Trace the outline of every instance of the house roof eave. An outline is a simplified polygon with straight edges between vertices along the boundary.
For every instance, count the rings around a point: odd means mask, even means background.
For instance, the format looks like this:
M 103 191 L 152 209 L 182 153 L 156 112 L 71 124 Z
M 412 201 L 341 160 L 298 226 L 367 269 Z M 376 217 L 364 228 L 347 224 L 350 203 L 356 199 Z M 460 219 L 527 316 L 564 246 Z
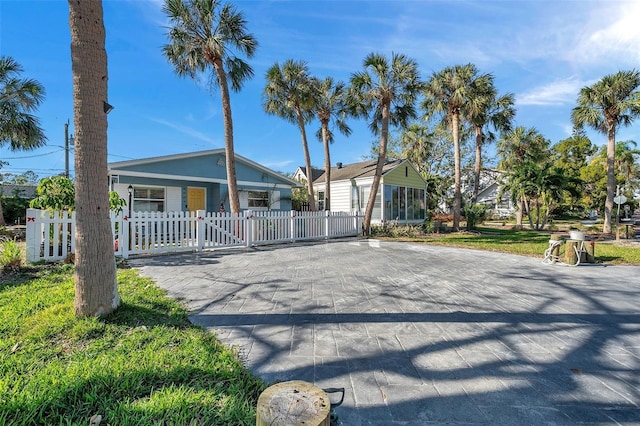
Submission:
M 123 168 L 166 161 L 170 161 L 174 160 L 225 154 L 226 152 L 224 148 L 218 149 L 192 152 L 153 157 L 108 163 L 108 175 L 118 174 L 123 175 L 131 175 L 131 171 L 121 170 Z M 292 187 L 300 187 L 300 184 L 294 180 L 282 174 L 268 168 L 236 153 L 235 159 L 263 172 L 286 182 Z M 194 180 L 194 176 L 169 175 L 179 180 Z M 208 178 L 199 178 L 196 179 L 204 181 Z M 215 181 L 215 179 L 209 181 Z

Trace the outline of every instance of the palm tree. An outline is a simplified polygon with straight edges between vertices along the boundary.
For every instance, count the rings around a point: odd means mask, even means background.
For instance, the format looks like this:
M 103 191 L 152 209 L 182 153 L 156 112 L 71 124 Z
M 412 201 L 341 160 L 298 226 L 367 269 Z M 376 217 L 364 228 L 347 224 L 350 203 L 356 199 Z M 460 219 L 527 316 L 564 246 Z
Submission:
M 508 191 L 512 196 L 514 202 L 521 201 L 524 211 L 527 215 L 531 229 L 539 230 L 543 229 L 547 222 L 551 213 L 566 192 L 576 197 L 579 193 L 577 187 L 581 180 L 570 176 L 565 176 L 562 169 L 553 166 L 551 160 L 548 158 L 541 162 L 537 162 L 527 158 L 522 164 L 508 172 L 505 184 L 500 192 Z
M 312 83 L 316 93 L 314 110 L 317 117 L 320 122 L 321 126 L 316 135 L 323 143 L 325 160 L 324 164 L 325 174 L 325 191 L 324 210 L 330 210 L 330 187 L 331 171 L 330 144 L 334 142 L 334 137 L 329 125 L 332 118 L 337 129 L 346 136 L 351 135 L 351 129 L 346 123 L 346 107 L 345 102 L 346 88 L 343 82 L 335 82 L 330 76 L 322 80 L 313 78 Z
M 40 104 L 44 98 L 45 91 L 42 85 L 33 79 L 21 79 L 19 76 L 24 70 L 13 58 L 6 56 L 0 56 L 0 147 L 8 142 L 10 150 L 31 150 L 44 145 L 47 140 L 37 118 L 31 114 Z M 5 224 L 1 202 L 0 204 L 0 226 Z
M 495 140 L 495 134 L 490 130 L 493 129 L 501 133 L 511 130 L 511 123 L 515 114 L 514 101 L 514 95 L 510 93 L 500 96 L 497 95 L 497 90 L 494 85 L 494 79 L 493 75 L 489 74 L 484 78 L 477 79 L 473 85 L 474 92 L 470 97 L 470 102 L 466 105 L 465 112 L 466 118 L 473 127 L 475 134 L 475 153 L 474 176 L 474 184 L 472 196 L 472 202 L 475 203 L 478 195 L 480 182 L 480 175 L 482 167 L 482 149 L 486 141 L 490 142 Z M 485 135 L 485 126 L 488 132 Z
M 624 178 L 625 185 L 629 184 L 635 172 L 637 175 L 638 165 L 636 158 L 640 156 L 640 150 L 631 147 L 637 147 L 637 142 L 632 140 L 627 141 L 621 141 L 616 143 L 615 151 L 616 159 L 616 165 L 619 175 L 623 176 Z
M 179 76 L 186 76 L 195 80 L 210 67 L 214 68 L 210 76 L 211 85 L 220 87 L 224 127 L 227 179 L 230 207 L 233 213 L 240 213 L 240 206 L 236 175 L 232 112 L 229 91 L 229 81 L 234 91 L 239 91 L 245 81 L 253 76 L 253 69 L 238 55 L 243 55 L 249 58 L 253 57 L 258 44 L 253 35 L 247 32 L 245 17 L 230 4 L 223 4 L 218 0 L 165 0 L 163 10 L 172 23 L 168 36 L 171 42 L 163 47 L 163 52 Z
M 417 63 L 404 55 L 393 53 L 390 60 L 381 54 L 371 53 L 363 61 L 364 70 L 353 74 L 347 100 L 353 115 L 368 118 L 370 128 L 374 135 L 379 135 L 380 139 L 376 169 L 363 221 L 363 235 L 369 235 L 372 215 L 384 165 L 386 161 L 390 125 L 402 127 L 406 127 L 410 119 L 416 118 L 415 102 L 424 85 L 420 80 Z
M 572 112 L 572 120 L 575 126 L 587 125 L 602 133 L 607 135 L 607 192 L 604 211 L 605 215 L 603 229 L 603 233 L 611 233 L 613 201 L 616 191 L 615 154 L 615 148 L 616 132 L 619 126 L 629 126 L 640 114 L 640 71 L 633 70 L 631 71 L 620 71 L 614 74 L 607 75 L 593 85 L 582 88 L 577 100 L 577 105 Z
M 74 90 L 75 159 L 76 181 L 75 201 L 76 213 L 75 292 L 74 308 L 77 316 L 98 316 L 107 315 L 119 306 L 120 300 L 117 289 L 109 204 L 108 188 L 104 181 L 107 171 L 107 117 L 104 107 L 107 96 L 107 57 L 105 47 L 105 30 L 103 20 L 102 1 L 89 2 L 69 0 L 70 16 L 72 69 Z
M 461 208 L 461 178 L 460 131 L 461 119 L 467 115 L 472 103 L 485 101 L 483 97 L 477 95 L 490 78 L 490 74 L 479 74 L 477 68 L 472 64 L 451 66 L 432 74 L 425 87 L 424 93 L 425 97 L 422 106 L 426 113 L 426 118 L 430 119 L 433 115 L 442 115 L 443 119 L 448 125 L 452 132 L 454 148 L 454 194 L 453 217 L 453 229 L 458 231 L 459 227 Z
M 428 162 L 431 156 L 434 143 L 433 140 L 435 137 L 430 131 L 427 126 L 417 123 L 412 123 L 402 132 L 399 139 L 401 150 L 402 151 L 400 157 L 405 158 L 411 162 L 415 166 L 417 171 L 424 176 L 430 175 L 430 165 Z
M 507 173 L 517 171 L 529 163 L 538 164 L 543 162 L 550 156 L 549 149 L 549 141 L 542 136 L 535 128 L 526 128 L 519 126 L 514 129 L 504 134 L 497 144 L 499 160 L 498 168 Z M 525 204 L 525 194 L 520 191 L 512 192 L 512 196 L 518 207 L 516 215 L 516 226 L 521 227 L 523 215 L 527 207 Z M 525 176 L 522 172 L 516 176 Z M 503 188 L 503 192 L 507 189 Z
M 8 143 L 10 150 L 30 150 L 43 146 L 47 139 L 39 124 L 39 120 L 32 114 L 44 99 L 45 89 L 40 83 L 32 79 L 20 79 L 19 76 L 24 70 L 13 58 L 3 55 L 0 59 L 0 146 Z
M 312 169 L 307 140 L 305 126 L 313 117 L 313 109 L 316 103 L 316 96 L 312 79 L 309 75 L 308 66 L 304 61 L 295 61 L 290 59 L 284 62 L 281 67 L 277 62 L 268 70 L 266 75 L 267 83 L 263 91 L 263 107 L 266 112 L 285 119 L 297 125 L 300 131 L 306 168 L 308 200 L 312 211 L 316 210 L 313 188 Z

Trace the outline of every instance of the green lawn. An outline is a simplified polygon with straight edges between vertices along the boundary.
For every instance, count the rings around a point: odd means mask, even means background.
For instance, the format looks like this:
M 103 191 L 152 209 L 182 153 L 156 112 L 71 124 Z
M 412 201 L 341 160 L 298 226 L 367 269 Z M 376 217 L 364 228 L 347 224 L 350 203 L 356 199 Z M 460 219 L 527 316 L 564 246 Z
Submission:
M 462 247 L 524 255 L 542 258 L 544 252 L 548 247 L 548 243 L 550 236 L 550 232 L 530 231 L 526 230 L 518 231 L 506 228 L 484 227 L 479 227 L 476 232 L 469 232 L 406 236 L 393 239 L 415 242 L 458 247 Z M 595 256 L 597 262 L 613 264 L 623 264 L 640 265 L 640 247 L 631 247 L 624 244 L 624 240 L 617 245 L 611 241 L 599 241 L 595 240 Z
M 266 384 L 253 376 L 244 368 L 234 352 L 221 345 L 213 335 L 189 323 L 184 309 L 177 303 L 171 300 L 150 280 L 139 277 L 134 270 L 118 270 L 118 277 L 122 306 L 113 314 L 102 320 L 93 318 L 77 319 L 73 313 L 74 286 L 71 265 L 25 267 L 20 274 L 3 278 L 0 282 L 0 425 L 69 424 L 87 425 L 101 415 L 102 425 L 149 425 L 164 424 L 255 425 L 255 404 Z

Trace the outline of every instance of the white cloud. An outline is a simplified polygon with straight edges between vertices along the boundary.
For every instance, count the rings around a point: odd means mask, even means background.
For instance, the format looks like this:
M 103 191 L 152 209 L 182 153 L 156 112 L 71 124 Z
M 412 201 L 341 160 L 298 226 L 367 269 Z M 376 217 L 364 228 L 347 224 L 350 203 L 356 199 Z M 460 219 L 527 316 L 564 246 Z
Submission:
M 640 2 L 635 1 L 631 2 L 621 1 L 603 3 L 601 8 L 594 8 L 591 18 L 584 26 L 576 42 L 575 48 L 569 55 L 572 60 L 578 63 L 604 63 L 618 66 L 625 63 L 636 64 L 640 59 L 640 26 L 638 22 L 640 15 Z M 612 59 L 616 61 L 612 63 Z
M 562 80 L 558 80 L 541 86 L 536 87 L 526 92 L 516 95 L 516 105 L 537 105 L 541 106 L 548 105 L 563 105 L 569 103 L 574 103 L 581 88 L 590 83 L 581 81 L 574 77 Z
M 223 146 L 220 142 L 213 138 L 205 134 L 190 127 L 168 121 L 166 120 L 153 117 L 146 117 L 152 121 L 158 123 L 173 129 L 179 132 L 187 135 L 195 139 L 198 139 L 213 145 L 216 146 Z
M 270 168 L 274 170 L 282 170 L 286 167 L 290 166 L 290 165 L 295 163 L 295 161 L 291 160 L 283 160 L 279 161 L 263 161 L 259 164 L 265 165 L 263 166 Z

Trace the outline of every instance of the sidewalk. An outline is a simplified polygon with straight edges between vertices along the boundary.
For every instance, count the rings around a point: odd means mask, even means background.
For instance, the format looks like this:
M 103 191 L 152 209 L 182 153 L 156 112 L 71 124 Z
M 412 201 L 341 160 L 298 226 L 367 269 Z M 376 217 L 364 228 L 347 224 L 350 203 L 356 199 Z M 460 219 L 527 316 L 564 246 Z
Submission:
M 346 387 L 345 403 L 336 410 L 343 425 L 405 425 L 446 424 L 511 425 L 567 424 L 640 424 L 640 267 L 589 265 L 574 267 L 541 264 L 541 259 L 462 249 L 355 239 L 339 241 L 131 259 L 130 264 L 165 288 L 171 296 L 183 300 L 192 311 L 191 320 L 212 330 L 222 342 L 238 347 L 249 369 L 269 382 L 301 379 L 326 387 Z

